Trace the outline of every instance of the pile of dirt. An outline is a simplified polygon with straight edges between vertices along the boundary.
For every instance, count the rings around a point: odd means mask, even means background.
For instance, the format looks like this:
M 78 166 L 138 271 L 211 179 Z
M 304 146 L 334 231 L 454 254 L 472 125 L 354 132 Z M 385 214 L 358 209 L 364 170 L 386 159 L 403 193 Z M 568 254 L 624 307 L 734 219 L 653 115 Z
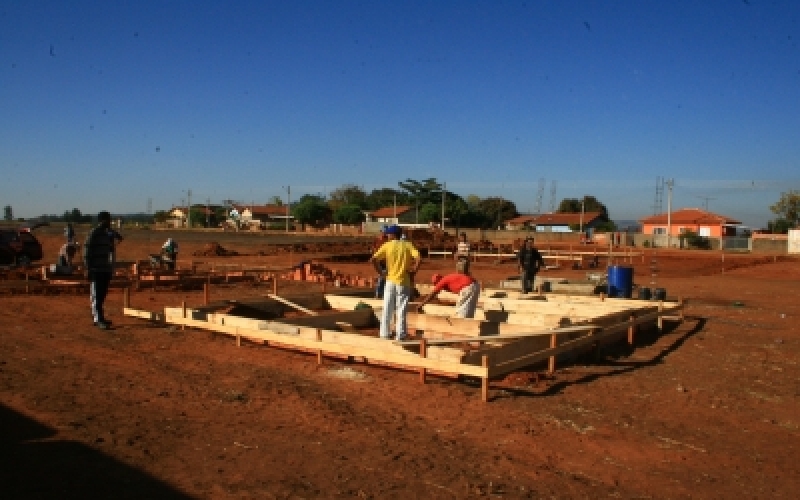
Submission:
M 202 256 L 206 257 L 219 256 L 235 256 L 239 254 L 236 251 L 228 250 L 222 247 L 219 243 L 215 242 L 211 242 L 204 245 L 202 249 L 194 252 L 193 255 L 198 257 Z

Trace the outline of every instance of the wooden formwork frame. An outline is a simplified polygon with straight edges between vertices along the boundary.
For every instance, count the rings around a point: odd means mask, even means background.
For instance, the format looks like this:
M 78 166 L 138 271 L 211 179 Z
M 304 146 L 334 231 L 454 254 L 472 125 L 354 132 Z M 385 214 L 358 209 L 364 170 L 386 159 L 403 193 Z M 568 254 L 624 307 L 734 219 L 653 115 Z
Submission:
M 302 321 L 309 326 L 297 326 L 290 323 L 273 320 L 267 322 L 222 314 L 210 314 L 205 310 L 188 308 L 185 302 L 178 308 L 165 308 L 164 314 L 130 308 L 130 290 L 124 289 L 124 315 L 133 317 L 211 331 L 235 337 L 238 346 L 242 338 L 280 347 L 316 353 L 317 362 L 321 364 L 325 355 L 344 356 L 349 359 L 360 358 L 366 362 L 376 362 L 419 372 L 421 382 L 425 383 L 428 372 L 475 377 L 481 379 L 481 396 L 483 401 L 489 401 L 489 380 L 527 366 L 546 361 L 550 372 L 556 371 L 556 356 L 571 351 L 586 348 L 625 334 L 629 343 L 634 344 L 636 330 L 643 325 L 652 324 L 662 329 L 664 320 L 683 320 L 683 301 L 676 303 L 659 303 L 657 310 L 638 315 L 630 314 L 626 320 L 607 326 L 587 324 L 561 328 L 523 331 L 498 335 L 473 335 L 447 339 L 422 339 L 394 342 L 344 331 L 322 329 L 317 322 L 324 316 L 308 316 Z M 438 346 L 450 344 L 484 345 L 531 337 L 549 337 L 549 348 L 528 352 L 516 352 L 513 344 L 504 345 L 504 357 L 494 356 L 492 350 L 482 351 L 468 358 L 470 363 L 429 357 L 430 350 Z M 439 321 L 447 322 L 472 320 L 439 317 Z M 207 286 L 204 291 L 206 305 L 208 290 Z M 409 351 L 410 346 L 417 348 L 418 352 Z M 586 333 L 575 338 L 576 333 Z

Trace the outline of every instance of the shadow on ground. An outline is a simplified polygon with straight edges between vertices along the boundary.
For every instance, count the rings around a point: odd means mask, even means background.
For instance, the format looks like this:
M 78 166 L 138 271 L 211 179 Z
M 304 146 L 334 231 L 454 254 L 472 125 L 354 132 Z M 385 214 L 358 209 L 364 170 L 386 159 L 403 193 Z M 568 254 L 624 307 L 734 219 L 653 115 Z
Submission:
M 187 499 L 191 497 L 137 469 L 120 462 L 112 457 L 78 442 L 57 440 L 55 430 L 0 404 L 0 496 L 5 500 L 24 499 Z
M 653 345 L 660 339 L 676 330 L 678 325 L 667 326 L 663 332 L 653 329 L 637 334 L 635 344 L 631 346 L 621 342 L 606 346 L 603 350 L 602 359 L 596 360 L 593 364 L 599 367 L 608 367 L 608 371 L 588 374 L 575 380 L 568 380 L 558 381 L 541 392 L 516 388 L 504 388 L 505 392 L 515 396 L 526 396 L 530 397 L 549 396 L 562 392 L 568 386 L 579 384 L 587 384 L 602 378 L 616 376 L 640 369 L 657 365 L 663 362 L 664 358 L 681 347 L 688 339 L 704 330 L 707 320 L 702 317 L 694 317 L 686 316 L 685 321 L 694 321 L 694 325 L 651 358 L 647 360 L 632 360 L 626 359 L 638 348 Z

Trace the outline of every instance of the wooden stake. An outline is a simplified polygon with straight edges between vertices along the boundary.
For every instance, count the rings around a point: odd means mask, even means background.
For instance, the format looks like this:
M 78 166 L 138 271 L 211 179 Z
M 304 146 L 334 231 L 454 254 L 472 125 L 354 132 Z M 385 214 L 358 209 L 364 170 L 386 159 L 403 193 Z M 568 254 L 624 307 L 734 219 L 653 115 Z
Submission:
M 209 276 L 204 284 L 203 290 L 204 292 L 204 305 L 208 305 L 210 302 L 210 276 Z
M 236 338 L 236 345 L 237 347 L 241 347 L 241 336 L 239 333 L 239 329 L 238 326 L 235 330 Z
M 426 339 L 420 339 L 420 357 L 424 359 L 427 355 L 427 350 Z M 423 366 L 419 371 L 420 377 L 420 382 L 425 385 L 426 381 L 426 370 Z
M 185 300 L 184 302 L 183 300 L 181 305 L 182 309 L 182 316 L 185 320 L 187 317 L 187 308 Z M 185 325 L 181 325 L 181 330 L 185 330 Z
M 635 340 L 634 338 L 635 332 L 635 317 L 632 313 L 629 317 L 628 336 L 628 341 L 629 345 L 633 345 Z
M 317 353 L 317 364 L 320 365 L 322 364 L 322 350 L 318 348 Z M 316 328 L 316 340 L 320 342 L 322 341 L 322 333 L 320 328 Z
M 123 291 L 123 307 L 126 308 L 130 308 L 130 289 L 129 287 L 125 287 Z
M 548 370 L 550 374 L 554 373 L 556 369 L 556 356 L 550 356 L 548 362 Z M 557 347 L 557 335 L 553 333 L 550 337 L 550 348 L 554 348 Z
M 660 313 L 657 319 L 657 328 L 661 333 L 663 330 L 663 319 L 661 315 Z M 664 306 L 663 301 L 659 301 L 658 308 L 659 313 L 663 312 Z
M 276 295 L 278 294 L 278 279 L 277 275 L 274 275 L 273 278 L 273 294 Z
M 489 387 L 489 383 L 488 372 L 486 376 L 482 378 L 481 391 L 482 402 L 488 402 L 489 398 L 489 393 L 488 395 Z M 487 368 L 489 367 L 489 359 L 488 355 L 482 355 L 482 367 Z

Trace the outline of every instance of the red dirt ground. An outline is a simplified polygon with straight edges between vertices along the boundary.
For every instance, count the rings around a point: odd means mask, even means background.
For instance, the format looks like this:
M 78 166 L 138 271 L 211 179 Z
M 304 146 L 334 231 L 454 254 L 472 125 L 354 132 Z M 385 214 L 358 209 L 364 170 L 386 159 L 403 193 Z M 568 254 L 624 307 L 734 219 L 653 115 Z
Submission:
M 121 315 L 122 293 L 112 290 L 107 304 L 115 329 L 106 333 L 91 326 L 87 297 L 80 295 L 0 295 L 0 479 L 4 498 L 381 498 L 795 498 L 800 485 L 797 462 L 800 440 L 800 338 L 797 327 L 800 261 L 785 257 L 733 255 L 716 252 L 662 251 L 633 259 L 636 283 L 667 288 L 669 297 L 688 297 L 687 321 L 660 336 L 640 335 L 634 350 L 621 345 L 606 350 L 601 360 L 562 366 L 553 377 L 531 369 L 492 383 L 490 404 L 482 404 L 476 384 L 433 378 L 421 386 L 415 373 L 329 360 L 319 369 L 313 356 L 243 343 L 204 332 L 154 325 Z M 295 254 L 268 255 L 264 237 L 204 235 L 181 240 L 181 260 L 213 240 L 245 256 L 215 258 L 216 262 L 287 265 L 308 257 Z M 152 310 L 182 302 L 200 304 L 202 292 L 142 291 L 131 294 L 134 307 Z M 119 260 L 144 259 L 166 239 L 145 231 L 127 234 L 119 249 Z M 474 275 L 488 284 L 516 273 L 512 263 L 486 262 L 473 265 Z M 266 293 L 252 284 L 213 288 L 211 300 Z M 433 259 L 424 262 L 422 275 L 452 268 L 451 260 Z M 371 276 L 368 264 L 330 263 L 330 267 Z M 61 241 L 57 236 L 44 234 L 46 256 L 54 256 Z M 582 277 L 586 271 L 547 271 L 550 276 Z

